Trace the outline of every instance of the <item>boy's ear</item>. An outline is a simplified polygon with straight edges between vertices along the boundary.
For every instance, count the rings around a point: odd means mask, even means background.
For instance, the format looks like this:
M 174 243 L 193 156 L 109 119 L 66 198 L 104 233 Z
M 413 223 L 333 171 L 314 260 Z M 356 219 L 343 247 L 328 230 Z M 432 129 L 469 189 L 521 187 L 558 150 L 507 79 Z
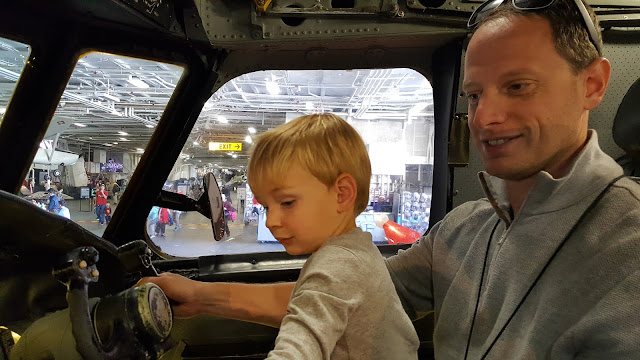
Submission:
M 352 175 L 348 174 L 342 174 L 336 179 L 335 186 L 337 193 L 337 209 L 339 213 L 347 211 L 353 211 L 353 210 L 357 195 L 357 185 Z

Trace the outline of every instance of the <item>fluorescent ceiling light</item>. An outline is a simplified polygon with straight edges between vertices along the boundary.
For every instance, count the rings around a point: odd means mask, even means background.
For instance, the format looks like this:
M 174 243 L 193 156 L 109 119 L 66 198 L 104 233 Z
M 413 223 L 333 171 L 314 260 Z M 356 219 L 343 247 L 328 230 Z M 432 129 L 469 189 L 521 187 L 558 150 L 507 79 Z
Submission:
M 312 102 L 308 101 L 307 101 L 305 105 L 306 109 L 309 110 L 313 110 L 314 108 L 314 106 Z
M 119 138 L 120 141 L 129 141 L 129 140 L 123 137 Z
M 115 145 L 118 145 L 118 142 L 114 142 L 111 144 Z
M 269 94 L 276 95 L 280 93 L 280 88 L 278 84 L 274 81 L 272 80 L 266 82 L 266 88 Z
M 154 125 L 148 124 L 144 125 L 148 128 L 154 128 Z
M 140 152 L 144 152 L 144 149 L 140 148 L 136 148 L 137 151 Z
M 139 78 L 129 75 L 129 79 L 128 77 L 127 81 L 128 82 L 136 87 L 141 88 L 149 88 L 150 86 Z
M 84 66 L 88 68 L 97 68 L 86 61 L 82 59 L 81 58 L 78 62 L 79 64 Z
M 221 123 L 225 124 L 229 122 L 229 121 L 226 117 L 222 115 L 218 115 L 217 117 L 217 121 L 219 121 Z
M 247 135 L 244 140 L 244 141 L 248 143 L 252 143 L 253 142 L 251 136 Z
M 424 110 L 429 104 L 430 103 L 424 102 L 420 103 L 419 103 L 413 106 L 409 111 L 410 114 L 416 114 Z
M 235 154 L 232 155 L 233 158 L 237 158 L 237 155 Z
M 87 127 L 87 126 L 86 124 L 78 123 L 73 123 L 73 125 L 80 127 Z
M 249 133 L 254 134 L 256 133 L 256 129 L 253 127 L 249 127 L 248 129 Z
M 4 114 L 6 111 L 6 107 L 0 107 L 0 114 Z
M 112 146 L 112 144 L 106 143 L 102 144 L 105 146 L 110 146 L 108 147 Z
M 129 135 L 129 134 L 123 131 L 118 131 L 119 136 L 120 135 L 124 135 L 123 136 Z
M 113 101 L 118 102 L 120 101 L 120 98 L 117 97 L 108 93 L 96 93 L 96 96 L 108 99 Z
M 193 145 L 195 146 L 199 146 L 199 143 L 197 141 L 193 141 Z

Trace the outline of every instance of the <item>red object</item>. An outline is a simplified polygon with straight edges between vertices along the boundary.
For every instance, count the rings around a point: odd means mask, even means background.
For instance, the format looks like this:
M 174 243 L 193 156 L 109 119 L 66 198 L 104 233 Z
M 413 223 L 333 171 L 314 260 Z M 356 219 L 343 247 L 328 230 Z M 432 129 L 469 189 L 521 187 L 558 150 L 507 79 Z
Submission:
M 108 192 L 105 190 L 106 191 L 102 191 L 98 190 L 96 193 L 96 204 L 99 205 L 106 205 L 107 201 Z
M 165 208 L 161 208 L 160 210 L 158 222 L 161 223 L 169 223 L 169 213 L 167 209 Z
M 410 244 L 416 242 L 422 235 L 416 231 L 410 229 L 400 225 L 392 221 L 387 221 L 383 226 L 384 231 L 386 237 L 389 244 Z

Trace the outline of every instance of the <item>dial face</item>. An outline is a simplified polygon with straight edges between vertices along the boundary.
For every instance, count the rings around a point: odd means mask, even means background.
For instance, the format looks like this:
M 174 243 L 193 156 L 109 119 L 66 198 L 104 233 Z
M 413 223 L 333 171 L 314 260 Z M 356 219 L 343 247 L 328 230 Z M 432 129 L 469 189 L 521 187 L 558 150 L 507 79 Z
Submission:
M 164 339 L 169 335 L 172 327 L 172 311 L 168 299 L 159 287 L 154 286 L 149 290 L 148 297 L 148 303 L 155 330 L 160 337 Z

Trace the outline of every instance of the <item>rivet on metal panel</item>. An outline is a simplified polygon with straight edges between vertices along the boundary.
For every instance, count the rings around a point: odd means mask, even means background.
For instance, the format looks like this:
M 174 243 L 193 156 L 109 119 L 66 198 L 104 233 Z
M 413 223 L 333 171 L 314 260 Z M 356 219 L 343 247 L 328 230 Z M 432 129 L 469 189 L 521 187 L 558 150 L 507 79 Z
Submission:
M 222 35 L 222 38 L 225 39 L 226 39 L 227 36 L 226 35 Z
M 375 29 L 374 27 L 374 31 L 379 31 L 379 28 L 376 27 Z
M 239 36 L 241 37 L 239 38 L 244 39 L 245 37 L 245 35 L 243 34 Z
M 369 31 L 369 28 L 364 28 L 364 31 L 367 32 Z
M 236 35 L 232 34 L 231 37 L 233 39 L 237 38 L 236 37 Z
M 270 32 L 266 32 L 264 35 L 266 38 L 271 37 L 271 33 Z

